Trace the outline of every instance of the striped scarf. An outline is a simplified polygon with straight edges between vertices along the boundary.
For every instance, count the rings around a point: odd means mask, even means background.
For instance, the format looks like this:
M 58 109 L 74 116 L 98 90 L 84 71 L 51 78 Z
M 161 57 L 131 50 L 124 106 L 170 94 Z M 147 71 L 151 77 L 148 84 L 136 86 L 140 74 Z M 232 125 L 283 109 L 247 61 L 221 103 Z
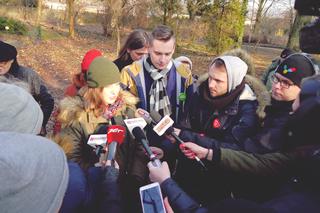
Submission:
M 153 80 L 154 80 L 151 86 L 149 94 L 150 96 L 150 111 L 154 110 L 158 112 L 161 116 L 170 115 L 171 113 L 171 107 L 169 98 L 167 94 L 166 88 L 167 84 L 167 74 L 170 70 L 172 63 L 168 63 L 170 64 L 165 69 L 161 70 L 161 71 L 157 69 L 151 64 L 150 59 L 148 61 L 147 57 L 146 57 L 143 62 L 144 66 L 146 70 L 150 75 Z

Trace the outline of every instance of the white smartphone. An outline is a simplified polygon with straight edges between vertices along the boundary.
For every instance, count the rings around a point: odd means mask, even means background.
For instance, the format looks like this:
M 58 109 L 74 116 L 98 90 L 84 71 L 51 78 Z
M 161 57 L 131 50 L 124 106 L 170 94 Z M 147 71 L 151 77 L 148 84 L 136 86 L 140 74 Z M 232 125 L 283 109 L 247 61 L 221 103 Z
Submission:
M 140 190 L 140 198 L 143 211 L 143 213 L 166 213 L 163 201 L 163 199 L 160 186 L 159 183 L 155 182 L 155 183 L 150 184 L 140 187 L 139 192 Z

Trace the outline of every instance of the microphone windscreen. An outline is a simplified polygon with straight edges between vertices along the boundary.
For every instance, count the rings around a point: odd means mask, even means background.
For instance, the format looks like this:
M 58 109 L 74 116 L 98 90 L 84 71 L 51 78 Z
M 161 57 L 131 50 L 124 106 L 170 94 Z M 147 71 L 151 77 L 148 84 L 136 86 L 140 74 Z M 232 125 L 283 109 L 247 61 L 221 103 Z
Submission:
M 156 111 L 152 111 L 150 112 L 150 116 L 156 123 L 160 122 L 161 118 L 162 119 L 161 115 L 157 112 Z
M 108 128 L 107 137 L 107 142 L 108 144 L 114 142 L 116 142 L 120 144 L 123 143 L 125 136 L 126 130 L 124 126 L 118 125 L 112 125 Z
M 140 118 L 140 117 L 144 119 L 148 124 L 152 124 L 153 120 L 152 119 L 147 111 L 140 108 L 138 108 L 135 112 L 135 116 L 136 118 Z
M 132 134 L 134 135 L 137 140 L 146 139 L 146 137 L 144 133 L 140 127 L 134 127 L 132 130 Z

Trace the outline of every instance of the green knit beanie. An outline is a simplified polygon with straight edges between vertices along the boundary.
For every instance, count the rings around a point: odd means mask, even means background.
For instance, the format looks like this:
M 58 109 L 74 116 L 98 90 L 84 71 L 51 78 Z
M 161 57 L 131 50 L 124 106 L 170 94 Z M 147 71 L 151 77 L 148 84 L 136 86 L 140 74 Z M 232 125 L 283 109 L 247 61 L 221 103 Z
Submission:
M 106 58 L 101 56 L 94 59 L 91 64 L 90 63 L 89 69 L 86 75 L 86 79 L 88 86 L 88 87 L 93 88 L 104 87 L 115 83 L 120 82 L 120 74 L 119 70 L 115 64 L 113 62 Z

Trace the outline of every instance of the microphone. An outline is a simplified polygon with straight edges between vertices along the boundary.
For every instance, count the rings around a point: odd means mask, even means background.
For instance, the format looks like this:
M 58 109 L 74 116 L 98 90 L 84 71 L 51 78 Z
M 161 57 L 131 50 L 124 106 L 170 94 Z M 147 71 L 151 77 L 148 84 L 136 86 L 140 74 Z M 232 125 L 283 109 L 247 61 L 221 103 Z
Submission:
M 181 144 L 185 143 L 184 142 L 174 131 L 174 129 L 172 126 L 174 122 L 169 116 L 170 115 L 167 115 L 162 118 L 161 119 L 161 115 L 157 112 L 155 111 L 151 111 L 150 114 L 150 116 L 157 124 L 153 129 L 159 136 L 163 135 L 165 133 L 175 138 L 175 140 Z M 207 169 L 203 162 L 196 156 L 195 157 L 196 161 L 205 169 L 203 170 L 207 170 Z
M 106 144 L 107 138 L 107 134 L 106 134 L 108 127 L 107 125 L 102 125 L 93 133 L 95 134 L 91 134 L 87 142 L 87 144 L 93 148 L 94 149 L 97 156 L 100 157 L 101 153 L 103 153 L 105 152 L 104 147 Z
M 149 143 L 143 131 L 140 127 L 137 126 L 132 129 L 132 133 L 138 142 L 139 141 L 141 143 L 146 152 L 149 157 L 150 160 L 155 167 L 159 167 L 161 166 L 161 162 L 153 153 L 150 148 L 148 144 L 150 144 Z
M 115 156 L 116 152 L 117 144 L 121 145 L 123 143 L 125 136 L 126 131 L 124 126 L 118 125 L 111 125 L 108 129 L 107 135 L 107 139 L 108 151 L 106 160 L 113 160 Z
M 135 112 L 135 117 L 138 118 L 143 118 L 147 123 L 147 124 L 155 126 L 157 123 L 156 121 L 152 119 L 148 111 L 144 110 L 145 109 L 138 108 Z

